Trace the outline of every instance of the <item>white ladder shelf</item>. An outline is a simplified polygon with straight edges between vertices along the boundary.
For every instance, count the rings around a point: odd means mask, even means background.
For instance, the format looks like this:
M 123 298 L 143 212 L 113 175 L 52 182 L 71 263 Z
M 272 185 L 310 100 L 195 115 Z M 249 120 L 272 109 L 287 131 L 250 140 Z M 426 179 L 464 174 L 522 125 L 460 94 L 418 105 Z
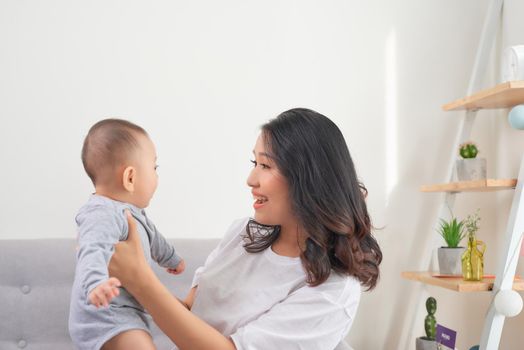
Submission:
M 422 192 L 446 192 L 445 198 L 435 222 L 436 228 L 439 218 L 446 216 L 447 208 L 453 208 L 456 193 L 467 191 L 490 191 L 516 188 L 506 230 L 503 254 L 500 258 L 496 273 L 495 280 L 490 282 L 487 287 L 485 281 L 477 289 L 465 288 L 465 290 L 491 290 L 492 296 L 492 301 L 486 316 L 480 342 L 480 350 L 491 350 L 498 349 L 505 318 L 505 316 L 496 310 L 493 300 L 498 293 L 513 289 L 522 290 L 523 285 L 522 281 L 515 282 L 514 278 L 524 231 L 524 198 L 522 193 L 524 184 L 524 156 L 522 159 L 518 179 L 497 180 L 490 179 L 483 183 L 466 183 L 454 182 L 454 166 L 455 152 L 448 167 L 449 183 L 436 185 L 423 186 Z M 524 81 L 507 82 L 486 90 L 480 90 L 481 76 L 486 70 L 488 58 L 496 37 L 497 30 L 500 24 L 503 0 L 492 0 L 486 16 L 480 40 L 466 97 L 445 105 L 443 109 L 447 111 L 456 110 L 465 110 L 465 115 L 462 121 L 453 150 L 457 150 L 459 145 L 469 140 L 471 132 L 476 116 L 476 112 L 480 109 L 507 108 L 519 104 L 524 104 Z M 462 287 L 460 283 L 449 287 L 433 279 L 427 272 L 404 272 L 401 277 L 460 291 Z M 410 348 L 409 343 L 413 342 L 413 328 L 410 337 L 404 338 L 404 349 Z M 425 264 L 429 269 L 431 265 L 431 254 Z M 418 308 L 422 303 L 422 294 L 419 295 Z

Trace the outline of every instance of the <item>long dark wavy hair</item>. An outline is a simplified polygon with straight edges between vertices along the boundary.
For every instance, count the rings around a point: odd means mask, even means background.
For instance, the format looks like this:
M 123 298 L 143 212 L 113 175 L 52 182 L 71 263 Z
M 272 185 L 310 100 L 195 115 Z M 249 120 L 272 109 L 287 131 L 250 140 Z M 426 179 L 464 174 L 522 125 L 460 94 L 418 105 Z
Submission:
M 300 257 L 307 276 L 307 283 L 311 286 L 317 286 L 326 281 L 332 271 L 356 277 L 369 291 L 376 286 L 379 276 L 379 265 L 382 260 L 382 253 L 378 244 L 372 233 L 372 226 L 366 204 L 367 189 L 358 180 L 353 162 L 341 131 L 330 119 L 319 113 L 308 109 L 298 108 L 286 111 L 262 126 L 262 135 L 269 151 L 281 173 L 287 181 L 293 213 L 306 233 L 305 247 Z M 247 227 L 244 247 L 248 252 L 255 253 L 268 248 L 276 241 L 280 232 L 280 226 L 266 226 L 250 221 Z

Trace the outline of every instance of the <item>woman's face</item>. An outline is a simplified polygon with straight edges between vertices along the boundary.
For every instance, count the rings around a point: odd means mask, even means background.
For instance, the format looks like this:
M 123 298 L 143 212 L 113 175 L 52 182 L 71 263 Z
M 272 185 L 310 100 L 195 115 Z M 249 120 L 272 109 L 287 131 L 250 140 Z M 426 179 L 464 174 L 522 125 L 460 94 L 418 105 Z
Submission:
M 287 181 L 280 172 L 266 147 L 263 135 L 261 133 L 257 139 L 253 154 L 254 152 L 253 168 L 248 177 L 247 184 L 251 187 L 254 201 L 253 207 L 255 211 L 254 217 L 257 222 L 267 225 L 284 225 L 293 219 Z

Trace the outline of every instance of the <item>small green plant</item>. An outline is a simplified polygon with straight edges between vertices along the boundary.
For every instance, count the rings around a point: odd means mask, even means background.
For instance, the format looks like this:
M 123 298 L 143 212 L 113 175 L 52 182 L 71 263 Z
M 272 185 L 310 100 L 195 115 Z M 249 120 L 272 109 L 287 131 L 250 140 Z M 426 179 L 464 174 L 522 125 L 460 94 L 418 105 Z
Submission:
M 439 234 L 442 236 L 446 243 L 448 248 L 457 248 L 460 242 L 465 236 L 465 224 L 464 220 L 459 221 L 454 217 L 449 221 L 442 219 L 440 221 L 440 226 L 438 230 Z
M 435 340 L 436 336 L 436 326 L 437 322 L 435 317 L 435 313 L 437 308 L 437 303 L 436 299 L 432 297 L 428 297 L 426 301 L 426 309 L 429 314 L 425 317 L 424 326 L 427 340 Z
M 461 144 L 459 148 L 459 153 L 461 157 L 465 159 L 474 158 L 476 157 L 478 153 L 478 149 L 475 143 L 471 142 L 468 142 Z
M 473 214 L 469 214 L 465 220 L 464 221 L 465 230 L 466 230 L 468 237 L 473 236 L 474 236 L 479 229 L 480 216 L 479 215 L 480 209 L 476 209 L 478 210 Z

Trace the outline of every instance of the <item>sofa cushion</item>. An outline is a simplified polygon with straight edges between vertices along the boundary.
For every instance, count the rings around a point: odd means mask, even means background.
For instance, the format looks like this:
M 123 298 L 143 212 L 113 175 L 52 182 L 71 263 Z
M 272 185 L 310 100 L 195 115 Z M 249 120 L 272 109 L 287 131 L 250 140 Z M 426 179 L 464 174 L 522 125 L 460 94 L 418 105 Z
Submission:
M 40 240 L 0 240 L 0 349 L 5 350 L 25 349 L 52 350 L 69 350 L 73 348 L 68 332 L 68 320 L 70 293 L 74 277 L 76 241 L 72 239 L 44 239 Z M 158 267 L 154 267 L 161 280 L 177 297 L 184 298 L 189 289 L 195 269 L 202 264 L 209 253 L 218 243 L 217 239 L 204 240 L 177 239 L 171 240 L 178 252 L 186 261 L 186 270 L 182 275 L 174 276 Z M 153 331 L 155 342 L 159 350 L 170 349 L 172 343 L 156 327 Z

